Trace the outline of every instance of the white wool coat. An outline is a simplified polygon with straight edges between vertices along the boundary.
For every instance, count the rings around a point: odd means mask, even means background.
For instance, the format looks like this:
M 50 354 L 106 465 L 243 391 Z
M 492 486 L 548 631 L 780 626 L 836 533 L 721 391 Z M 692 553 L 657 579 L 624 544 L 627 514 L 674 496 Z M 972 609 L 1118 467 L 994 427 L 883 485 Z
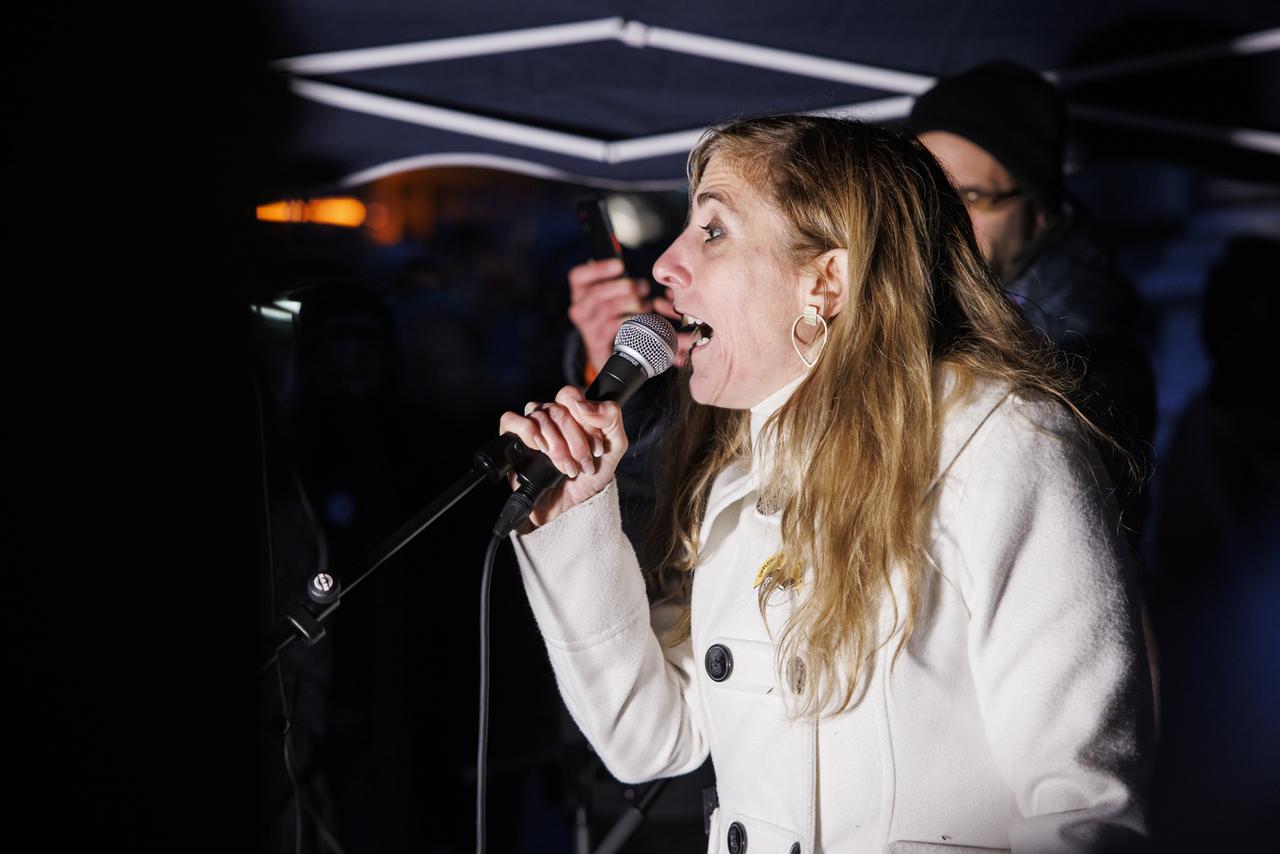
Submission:
M 883 644 L 866 689 L 851 708 L 833 717 L 795 720 L 783 702 L 791 680 L 772 643 L 805 586 L 775 595 L 761 616 L 754 580 L 763 562 L 780 549 L 779 519 L 756 508 L 763 450 L 722 472 L 713 485 L 701 531 L 702 548 L 692 587 L 692 637 L 673 649 L 659 642 L 675 611 L 649 605 L 635 553 L 622 531 L 615 486 L 530 533 L 513 537 L 525 587 L 548 651 L 564 702 L 610 771 L 622 781 L 638 782 L 692 771 L 712 754 L 720 805 L 713 816 L 708 851 L 728 851 L 731 827 L 750 854 L 824 852 L 1069 852 L 1141 848 L 1146 835 L 1139 791 L 1150 734 L 1150 684 L 1128 567 L 1102 468 L 1071 417 L 1058 405 L 1018 395 L 995 383 L 981 383 L 944 418 L 929 551 L 938 568 L 927 575 L 916 631 L 896 659 L 892 601 L 886 599 L 880 621 Z M 764 421 L 790 394 L 794 383 L 751 411 L 756 438 Z M 733 660 L 727 679 L 713 680 L 707 652 L 717 646 Z M 895 585 L 896 607 L 906 602 Z

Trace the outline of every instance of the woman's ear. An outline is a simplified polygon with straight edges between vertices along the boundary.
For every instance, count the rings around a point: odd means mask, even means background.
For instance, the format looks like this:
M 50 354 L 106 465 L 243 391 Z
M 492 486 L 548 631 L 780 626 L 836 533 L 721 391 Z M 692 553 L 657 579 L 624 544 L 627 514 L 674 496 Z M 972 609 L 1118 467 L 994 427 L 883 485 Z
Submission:
M 832 249 L 819 256 L 813 263 L 811 275 L 805 277 L 803 284 L 805 292 L 802 297 L 805 305 L 816 305 L 820 314 L 827 319 L 834 317 L 843 311 L 847 299 L 848 289 L 848 251 L 844 249 Z

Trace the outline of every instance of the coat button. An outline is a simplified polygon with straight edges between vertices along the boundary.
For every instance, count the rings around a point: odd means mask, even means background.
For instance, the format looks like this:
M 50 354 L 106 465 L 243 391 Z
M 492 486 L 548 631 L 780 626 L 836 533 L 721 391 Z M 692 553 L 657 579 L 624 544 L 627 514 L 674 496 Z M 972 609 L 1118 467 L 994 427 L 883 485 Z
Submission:
M 730 677 L 733 667 L 733 661 L 731 652 L 727 647 L 721 644 L 713 644 L 706 652 L 704 662 L 706 670 L 710 678 L 716 682 L 722 682 Z
M 728 850 L 730 854 L 745 854 L 747 847 L 747 834 L 744 826 L 739 822 L 734 821 L 728 829 L 727 836 Z

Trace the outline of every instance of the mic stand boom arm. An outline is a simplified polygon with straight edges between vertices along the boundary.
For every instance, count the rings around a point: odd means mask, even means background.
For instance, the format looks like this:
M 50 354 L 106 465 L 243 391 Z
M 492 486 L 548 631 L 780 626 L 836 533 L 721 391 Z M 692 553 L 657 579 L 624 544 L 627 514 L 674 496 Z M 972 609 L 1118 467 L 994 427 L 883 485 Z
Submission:
M 269 668 L 285 648 L 297 638 L 309 645 L 316 643 L 325 633 L 324 623 L 338 607 L 341 595 L 353 589 L 383 563 L 395 554 L 483 481 L 500 482 L 532 453 L 514 434 L 503 434 L 490 442 L 474 454 L 472 469 L 449 487 L 429 505 L 371 551 L 355 569 L 342 578 L 323 572 L 317 573 L 307 585 L 307 597 L 276 626 L 272 633 L 261 670 Z
M 350 576 L 345 586 L 349 591 L 485 479 L 498 483 L 514 470 L 519 470 L 519 486 L 505 504 L 493 531 L 495 538 L 504 538 L 526 518 L 542 493 L 554 487 L 564 476 L 545 455 L 527 449 L 514 434 L 503 434 L 475 453 L 473 469 L 370 553 Z M 666 371 L 674 363 L 677 343 L 676 334 L 668 321 L 656 314 L 642 314 L 629 319 L 619 327 L 614 352 L 585 394 L 587 400 L 624 403 L 647 378 Z M 337 607 L 344 587 L 342 580 L 322 571 L 313 577 L 306 588 L 308 598 L 286 616 L 273 632 L 262 671 L 267 669 L 293 640 L 300 637 L 310 646 L 324 636 L 324 622 Z

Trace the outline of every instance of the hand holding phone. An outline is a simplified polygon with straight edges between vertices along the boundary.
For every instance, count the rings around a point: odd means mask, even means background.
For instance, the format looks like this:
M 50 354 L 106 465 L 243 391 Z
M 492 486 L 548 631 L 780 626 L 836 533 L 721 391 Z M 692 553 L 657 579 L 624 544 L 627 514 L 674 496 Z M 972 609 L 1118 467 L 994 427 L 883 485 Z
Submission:
M 570 319 L 581 335 L 587 363 L 584 381 L 588 384 L 593 377 L 595 368 L 603 364 L 613 352 L 614 337 L 621 323 L 635 314 L 656 311 L 675 321 L 676 315 L 665 292 L 650 297 L 650 284 L 646 280 L 628 277 L 622 257 L 621 245 L 614 234 L 603 195 L 580 200 L 576 209 L 591 261 L 570 269 L 569 282 L 571 292 Z

